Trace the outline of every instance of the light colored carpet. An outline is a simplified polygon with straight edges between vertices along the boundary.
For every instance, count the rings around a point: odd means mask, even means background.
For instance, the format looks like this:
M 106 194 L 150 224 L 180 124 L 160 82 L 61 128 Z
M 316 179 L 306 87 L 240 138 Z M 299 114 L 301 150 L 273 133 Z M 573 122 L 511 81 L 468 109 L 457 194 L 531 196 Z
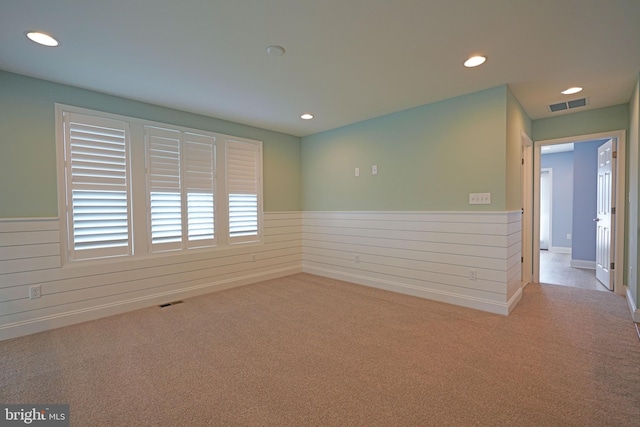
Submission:
M 548 285 L 529 285 L 519 306 L 507 317 L 481 312 L 305 274 L 301 274 L 186 300 L 181 304 L 161 309 L 155 307 L 0 343 L 0 403 L 69 403 L 72 426 L 439 426 L 640 426 L 640 344 L 624 298 L 615 294 Z

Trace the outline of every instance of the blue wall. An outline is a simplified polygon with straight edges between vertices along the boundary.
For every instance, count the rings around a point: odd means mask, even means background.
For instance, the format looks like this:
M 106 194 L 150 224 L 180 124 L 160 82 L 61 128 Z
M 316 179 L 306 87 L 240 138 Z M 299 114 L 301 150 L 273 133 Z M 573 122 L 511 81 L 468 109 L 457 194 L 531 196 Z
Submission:
M 571 248 L 571 240 L 567 239 L 567 234 L 572 234 L 573 202 L 573 152 L 561 152 L 563 153 L 545 154 L 541 155 L 541 168 L 552 168 L 552 224 L 552 233 L 550 246 L 553 247 Z
M 596 226 L 593 220 L 596 216 L 597 190 L 597 149 L 607 140 L 595 140 L 586 142 L 574 143 L 574 152 L 567 152 L 551 154 L 542 154 L 541 159 L 541 168 L 553 168 L 553 202 L 551 247 L 571 248 L 572 260 L 595 261 L 596 244 L 595 239 Z M 566 239 L 566 234 L 572 234 L 572 240 Z
M 573 228 L 572 259 L 576 260 L 595 261 L 596 253 L 596 225 L 593 220 L 597 214 L 597 175 L 598 147 L 607 140 L 597 140 L 574 144 L 574 185 L 573 208 Z

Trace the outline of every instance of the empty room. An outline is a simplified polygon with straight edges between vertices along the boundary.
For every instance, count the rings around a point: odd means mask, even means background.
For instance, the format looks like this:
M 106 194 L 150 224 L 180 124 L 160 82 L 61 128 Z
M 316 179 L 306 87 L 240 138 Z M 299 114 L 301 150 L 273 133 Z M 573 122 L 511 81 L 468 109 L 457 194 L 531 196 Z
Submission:
M 640 174 L 640 3 L 624 0 L 603 2 L 411 1 L 214 0 L 103 2 L 27 0 L 0 3 L 0 425 L 148 426 L 391 426 L 483 425 L 636 426 L 640 423 L 640 324 L 638 262 Z M 563 260 L 562 273 L 552 271 L 546 254 Z M 552 216 L 548 202 L 565 209 L 563 217 Z M 550 158 L 546 152 L 572 146 Z M 588 198 L 577 190 L 589 186 Z

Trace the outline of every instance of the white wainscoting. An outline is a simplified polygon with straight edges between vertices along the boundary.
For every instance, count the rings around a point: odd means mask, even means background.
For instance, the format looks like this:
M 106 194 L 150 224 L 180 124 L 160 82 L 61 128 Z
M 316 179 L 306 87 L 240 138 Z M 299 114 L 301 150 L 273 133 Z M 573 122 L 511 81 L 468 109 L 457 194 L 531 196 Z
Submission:
M 511 311 L 522 297 L 521 266 L 521 211 L 511 212 L 304 212 L 302 218 L 303 272 L 319 275 L 505 315 Z
M 0 341 L 19 336 L 216 291 L 301 272 L 301 212 L 296 212 L 264 213 L 264 242 L 260 244 L 240 244 L 217 249 L 170 255 L 160 255 L 102 263 L 61 266 L 59 222 L 57 218 L 0 220 Z M 35 299 L 28 299 L 30 286 L 41 286 L 42 297 Z
M 264 214 L 264 242 L 181 254 L 153 256 L 102 263 L 61 266 L 59 222 L 57 218 L 0 220 L 0 340 L 6 339 L 89 320 L 304 271 L 310 273 L 505 315 L 509 313 L 522 297 L 521 268 L 521 212 L 286 212 Z M 28 299 L 30 286 L 41 286 L 42 298 Z M 475 271 L 475 281 L 469 276 Z

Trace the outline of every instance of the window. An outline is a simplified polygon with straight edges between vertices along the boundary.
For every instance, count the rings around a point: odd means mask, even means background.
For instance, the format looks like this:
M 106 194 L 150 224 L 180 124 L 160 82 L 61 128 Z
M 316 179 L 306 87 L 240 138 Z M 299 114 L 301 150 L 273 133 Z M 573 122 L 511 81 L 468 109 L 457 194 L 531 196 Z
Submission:
M 178 249 L 189 247 L 213 246 L 214 242 L 214 217 L 215 159 L 215 137 L 205 135 L 149 126 L 145 126 L 147 185 L 150 231 L 150 245 L 153 251 Z
M 66 220 L 61 222 L 68 261 L 185 250 L 260 241 L 262 216 L 262 142 L 65 106 L 56 105 L 56 118 L 59 129 L 59 147 L 61 210 Z
M 182 215 L 180 167 L 180 132 L 176 131 L 145 126 L 146 150 L 147 161 L 146 165 L 147 173 L 147 184 L 148 210 L 150 217 L 150 239 L 152 248 L 157 247 L 168 249 L 181 248 L 182 236 Z
M 130 205 L 129 196 L 129 128 L 126 122 L 86 116 L 65 112 L 63 116 L 64 148 L 64 163 L 66 192 L 64 196 L 68 234 L 68 250 L 70 259 L 80 259 L 126 255 L 131 253 Z
M 185 133 L 186 167 L 187 215 L 188 243 L 190 247 L 199 246 L 207 243 L 212 244 L 214 240 L 215 184 L 215 137 L 190 133 Z
M 252 143 L 227 140 L 226 145 L 227 159 L 226 163 L 229 216 L 229 240 L 234 241 L 251 241 L 256 240 L 259 234 L 259 190 L 258 192 L 260 171 L 259 167 L 260 153 L 259 146 Z

